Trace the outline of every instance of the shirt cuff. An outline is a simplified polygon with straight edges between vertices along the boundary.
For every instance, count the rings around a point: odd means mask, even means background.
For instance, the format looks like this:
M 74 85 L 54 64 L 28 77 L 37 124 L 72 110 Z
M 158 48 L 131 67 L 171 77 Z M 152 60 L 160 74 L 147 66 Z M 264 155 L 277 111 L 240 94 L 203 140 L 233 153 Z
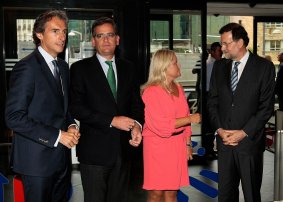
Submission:
M 242 130 L 246 137 L 248 137 L 248 133 L 247 135 L 246 132 L 243 130 Z
M 54 145 L 54 147 L 57 147 L 61 136 L 61 130 L 59 130 L 59 134 L 57 139 Z
M 136 122 L 140 127 L 141 132 L 142 130 L 142 126 L 139 122 L 135 120 L 135 124 Z
M 217 136 L 218 134 L 218 130 L 221 128 L 219 128 L 215 131 L 214 136 Z
M 67 127 L 70 128 L 71 126 L 75 126 L 76 129 L 79 130 L 79 126 L 76 124 L 72 124 Z

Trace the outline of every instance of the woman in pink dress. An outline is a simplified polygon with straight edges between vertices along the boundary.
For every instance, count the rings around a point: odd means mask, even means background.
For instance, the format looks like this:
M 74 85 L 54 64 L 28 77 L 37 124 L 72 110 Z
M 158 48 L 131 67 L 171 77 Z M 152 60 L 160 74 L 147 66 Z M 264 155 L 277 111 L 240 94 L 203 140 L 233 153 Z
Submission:
M 187 160 L 192 160 L 191 131 L 190 123 L 196 123 L 200 122 L 200 114 L 190 115 L 189 109 L 184 92 L 180 84 L 176 83 L 174 80 L 181 75 L 180 68 L 176 55 L 173 51 L 165 49 L 160 49 L 153 55 L 150 70 L 149 77 L 147 83 L 143 85 L 141 90 L 142 94 L 142 98 L 145 105 L 145 122 L 143 130 L 143 147 L 144 169 L 144 181 L 143 188 L 148 190 L 148 202 L 156 202 L 160 201 L 173 202 L 177 202 L 177 191 L 180 187 L 189 185 L 188 169 Z

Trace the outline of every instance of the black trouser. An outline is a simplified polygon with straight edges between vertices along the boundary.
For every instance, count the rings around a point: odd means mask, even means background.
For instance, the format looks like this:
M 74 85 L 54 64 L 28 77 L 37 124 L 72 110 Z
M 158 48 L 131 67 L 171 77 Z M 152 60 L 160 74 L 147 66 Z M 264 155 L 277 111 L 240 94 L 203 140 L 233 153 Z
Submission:
M 233 149 L 228 149 L 224 151 L 218 151 L 218 163 L 219 185 L 219 191 L 218 202 L 239 202 L 239 189 L 238 189 L 240 181 L 242 186 L 245 202 L 261 202 L 261 197 L 260 190 L 262 182 L 263 166 L 263 152 L 259 152 L 255 154 L 244 154 L 240 153 Z
M 94 165 L 80 164 L 81 177 L 84 193 L 84 202 L 127 202 L 127 196 L 129 177 L 129 172 L 130 166 L 129 162 L 122 162 L 120 157 L 118 157 L 117 162 L 112 166 L 104 166 Z

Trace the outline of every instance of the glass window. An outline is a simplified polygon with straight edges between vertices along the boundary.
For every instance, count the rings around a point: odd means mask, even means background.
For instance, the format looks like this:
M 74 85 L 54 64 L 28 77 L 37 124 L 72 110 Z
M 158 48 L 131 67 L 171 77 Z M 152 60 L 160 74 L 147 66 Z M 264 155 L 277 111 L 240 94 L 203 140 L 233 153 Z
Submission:
M 174 14 L 173 17 L 173 50 L 177 53 L 178 60 L 181 65 L 181 76 L 177 80 L 185 86 L 195 86 L 200 76 L 200 63 L 202 50 L 201 45 L 201 20 L 200 15 L 184 14 Z M 199 69 L 199 71 L 195 71 L 194 69 Z
M 95 20 L 69 20 L 68 31 L 68 50 L 67 48 L 68 54 L 68 61 L 70 65 L 74 62 L 83 58 L 90 57 L 93 55 L 94 51 L 91 40 L 92 36 L 91 35 L 91 30 L 92 24 Z
M 169 22 L 167 21 L 163 21 L 154 20 L 150 21 L 150 41 L 151 41 L 150 46 L 151 54 L 159 49 L 164 49 L 169 48 Z
M 277 58 L 278 54 L 282 51 L 283 45 L 283 27 L 279 27 L 283 25 L 283 23 L 277 22 L 257 22 L 257 54 L 263 57 L 269 56 L 268 57 L 272 60 L 276 67 L 279 63 L 279 62 Z
M 181 72 L 182 76 L 177 79 L 183 86 L 188 86 L 193 87 L 196 85 L 198 77 L 197 74 L 193 74 L 192 70 L 196 68 L 200 69 L 200 62 L 202 50 L 201 47 L 201 21 L 200 14 L 196 13 L 192 14 L 188 12 L 185 12 L 171 15 L 171 18 L 164 18 L 164 20 L 156 20 L 154 19 L 150 21 L 150 50 L 151 54 L 157 50 L 163 48 L 170 48 L 170 43 L 173 43 L 173 50 L 175 51 L 178 58 L 178 61 L 181 65 Z M 173 19 L 173 24 L 171 29 L 170 25 L 170 20 L 167 19 Z M 170 38 L 174 41 L 170 42 Z M 173 37 L 169 35 L 172 33 Z
M 35 48 L 35 44 L 33 43 L 32 32 L 32 28 L 35 21 L 34 19 L 18 19 L 16 20 L 17 32 L 17 51 L 18 59 L 22 59 L 23 58 L 32 52 Z
M 270 50 L 273 51 L 280 51 L 280 41 L 274 40 L 272 41 L 270 41 Z
M 69 52 L 68 58 L 71 63 L 79 59 L 92 56 L 93 54 L 93 50 L 91 42 L 91 27 L 94 20 L 69 20 L 68 29 L 68 47 L 67 52 Z M 17 19 L 17 49 L 18 59 L 22 59 L 29 54 L 35 49 L 35 45 L 33 42 L 32 33 L 33 25 L 35 21 L 34 19 Z
M 266 28 L 282 28 L 283 27 L 283 23 L 279 22 L 267 22 L 266 24 Z

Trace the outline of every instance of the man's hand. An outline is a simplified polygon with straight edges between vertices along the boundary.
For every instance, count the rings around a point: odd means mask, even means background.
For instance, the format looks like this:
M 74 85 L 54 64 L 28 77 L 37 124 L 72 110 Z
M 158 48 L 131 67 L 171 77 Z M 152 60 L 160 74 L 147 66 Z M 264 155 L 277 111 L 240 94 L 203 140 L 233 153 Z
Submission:
M 222 139 L 224 144 L 227 145 L 234 146 L 238 145 L 241 140 L 246 137 L 246 133 L 242 130 L 224 130 L 220 128 L 221 129 L 217 129 L 219 130 L 217 131 L 219 135 Z
M 130 145 L 134 146 L 135 147 L 139 146 L 139 143 L 140 145 L 142 139 L 141 130 L 140 126 L 136 123 L 135 124 L 135 125 L 132 130 L 131 133 L 131 140 L 129 140 Z
M 229 132 L 232 134 L 227 138 L 225 143 L 228 145 L 232 145 L 233 146 L 238 145 L 239 142 L 246 137 L 246 133 L 242 130 L 230 130 Z
M 69 127 L 67 131 L 67 132 L 72 133 L 79 139 L 81 135 L 79 131 L 76 127 L 72 125 L 72 126 Z
M 112 126 L 121 130 L 128 131 L 132 130 L 135 125 L 135 120 L 125 116 L 115 116 L 112 121 L 111 124 Z
M 80 133 L 79 132 L 76 128 L 71 126 L 68 130 L 68 132 L 62 131 L 61 132 L 61 136 L 59 142 L 70 149 L 77 144 L 78 144 L 78 141 L 80 137 Z

